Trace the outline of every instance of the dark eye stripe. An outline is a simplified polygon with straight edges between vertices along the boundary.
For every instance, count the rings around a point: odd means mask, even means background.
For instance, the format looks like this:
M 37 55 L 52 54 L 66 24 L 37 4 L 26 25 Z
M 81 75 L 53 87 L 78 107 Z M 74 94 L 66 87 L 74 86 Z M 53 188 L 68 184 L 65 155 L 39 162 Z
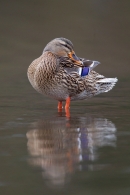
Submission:
M 65 47 L 66 47 L 70 50 L 72 50 L 70 46 L 69 48 L 69 45 L 65 44 L 60 44 L 63 45 Z

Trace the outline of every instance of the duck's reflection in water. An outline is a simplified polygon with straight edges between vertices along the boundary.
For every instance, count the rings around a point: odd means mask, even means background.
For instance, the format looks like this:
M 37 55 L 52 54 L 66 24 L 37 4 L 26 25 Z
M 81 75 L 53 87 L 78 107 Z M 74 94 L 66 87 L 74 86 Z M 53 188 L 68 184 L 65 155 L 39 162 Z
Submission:
M 98 147 L 109 146 L 116 147 L 116 134 L 115 136 L 116 128 L 112 122 L 102 118 L 85 117 L 75 118 L 71 118 L 69 121 L 62 117 L 58 117 L 53 119 L 47 120 L 40 120 L 39 122 L 32 124 L 32 128 L 27 134 L 27 138 L 28 140 L 27 145 L 30 156 L 29 163 L 33 165 L 41 168 L 43 176 L 48 183 L 55 185 L 60 186 L 64 184 L 69 180 L 70 176 L 76 169 L 83 170 L 84 163 L 79 163 L 87 161 L 85 164 L 88 169 L 95 169 L 94 165 L 90 163 L 98 158 Z M 87 167 L 87 162 L 90 164 Z

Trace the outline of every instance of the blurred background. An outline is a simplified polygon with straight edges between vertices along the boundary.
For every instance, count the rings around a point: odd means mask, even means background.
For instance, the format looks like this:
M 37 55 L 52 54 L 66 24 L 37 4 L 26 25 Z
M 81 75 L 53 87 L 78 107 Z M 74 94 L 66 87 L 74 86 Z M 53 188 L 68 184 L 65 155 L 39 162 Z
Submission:
M 0 190 L 0 194 L 32 194 L 73 194 L 104 194 L 126 195 L 130 194 L 130 159 L 129 155 L 130 151 L 130 88 L 129 86 L 130 80 L 130 0 L 84 0 L 76 1 L 72 0 L 68 1 L 53 0 L 14 0 L 10 1 L 6 0 L 1 0 L 0 7 L 0 115 Z M 102 63 L 94 70 L 108 77 L 117 77 L 119 81 L 113 90 L 108 93 L 102 94 L 87 101 L 83 101 L 73 102 L 71 108 L 71 120 L 66 119 L 64 113 L 59 116 L 57 112 L 57 102 L 42 96 L 33 89 L 27 79 L 27 68 L 33 60 L 40 56 L 45 46 L 48 42 L 57 37 L 64 37 L 70 39 L 74 45 L 74 49 L 77 56 L 99 61 Z

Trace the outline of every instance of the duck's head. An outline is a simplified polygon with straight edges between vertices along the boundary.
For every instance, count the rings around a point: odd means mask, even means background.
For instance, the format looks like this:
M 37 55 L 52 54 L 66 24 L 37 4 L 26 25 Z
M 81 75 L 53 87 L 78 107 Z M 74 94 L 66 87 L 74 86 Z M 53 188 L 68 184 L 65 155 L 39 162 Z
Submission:
M 73 45 L 71 41 L 65 38 L 55 38 L 55 39 L 48 43 L 44 49 L 43 52 L 48 51 L 52 52 L 53 53 L 59 57 L 63 57 L 68 58 L 76 65 L 81 67 L 83 66 L 83 62 L 80 60 L 81 59 L 77 57 L 73 49 Z

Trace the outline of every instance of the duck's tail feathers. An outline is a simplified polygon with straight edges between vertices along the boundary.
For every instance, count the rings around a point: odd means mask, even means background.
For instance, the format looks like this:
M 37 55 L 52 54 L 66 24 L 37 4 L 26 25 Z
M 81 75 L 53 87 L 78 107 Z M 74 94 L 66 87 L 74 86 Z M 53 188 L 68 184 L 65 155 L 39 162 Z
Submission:
M 100 92 L 97 94 L 110 91 L 115 85 L 118 80 L 117 78 L 105 78 L 101 79 L 96 82 L 97 88 L 97 92 Z

